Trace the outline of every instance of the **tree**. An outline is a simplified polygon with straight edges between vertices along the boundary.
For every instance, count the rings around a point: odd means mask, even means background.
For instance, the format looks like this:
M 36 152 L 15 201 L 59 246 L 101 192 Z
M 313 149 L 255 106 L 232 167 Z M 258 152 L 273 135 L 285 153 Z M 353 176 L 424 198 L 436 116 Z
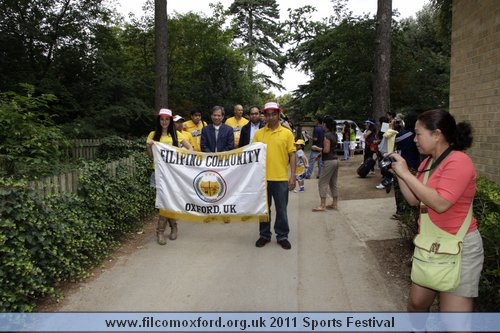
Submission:
M 191 108 L 198 107 L 204 110 L 208 110 L 214 105 L 231 106 L 236 103 L 253 104 L 261 104 L 259 97 L 264 88 L 257 83 L 251 82 L 248 78 L 245 70 L 247 62 L 240 52 L 232 47 L 233 35 L 231 30 L 223 28 L 223 22 L 221 16 L 209 17 L 191 12 L 185 14 L 174 13 L 168 17 L 168 60 L 168 106 L 180 114 L 188 115 Z M 154 46 L 153 22 L 147 14 L 139 19 L 134 17 L 132 22 L 126 25 L 121 37 L 129 74 L 137 95 L 151 98 L 150 87 L 154 86 L 153 66 L 154 62 Z M 220 11 L 219 7 L 215 8 Z
M 279 22 L 279 8 L 276 0 L 235 0 L 230 6 L 228 10 L 229 14 L 234 16 L 232 23 L 235 34 L 236 44 L 246 56 L 249 62 L 247 72 L 251 82 L 255 79 L 261 80 L 266 87 L 276 87 L 283 90 L 283 85 L 272 80 L 269 75 L 255 75 L 254 71 L 257 63 L 263 64 L 269 68 L 279 80 L 282 80 L 285 67 L 285 58 L 282 54 L 281 50 L 283 43 L 280 37 L 283 32 L 282 26 Z
M 336 25 L 330 26 L 325 26 L 317 31 L 315 36 L 309 40 L 300 43 L 294 52 L 294 61 L 303 70 L 310 73 L 311 79 L 308 83 L 299 86 L 298 90 L 294 92 L 294 102 L 299 104 L 294 107 L 301 110 L 304 116 L 308 113 L 313 114 L 319 112 L 332 115 L 336 118 L 346 118 L 356 120 L 361 120 L 371 114 L 372 96 L 371 84 L 373 69 L 373 59 L 375 23 L 373 19 L 362 18 L 346 18 Z
M 390 111 L 390 79 L 391 57 L 391 33 L 392 11 L 392 0 L 378 0 L 377 13 L 377 20 L 375 46 L 375 68 L 373 88 L 373 116 L 376 120 Z
M 404 19 L 394 26 L 392 37 L 393 46 L 392 50 L 391 85 L 391 107 L 397 112 L 423 111 L 438 107 L 447 109 L 449 101 L 449 79 L 451 50 L 450 39 L 451 33 L 440 33 L 441 29 L 439 9 L 428 5 L 418 12 L 415 18 Z
M 169 58 L 173 60 L 169 62 L 169 86 L 170 104 L 176 109 L 187 113 L 194 105 L 208 111 L 214 105 L 231 106 L 238 103 L 249 104 L 255 103 L 254 96 L 255 91 L 259 92 L 264 89 L 257 84 L 250 81 L 244 68 L 248 65 L 240 52 L 231 47 L 232 39 L 232 32 L 222 29 L 219 21 L 193 13 L 189 13 L 182 15 L 174 15 L 169 20 L 170 37 L 169 42 Z
M 23 0 L 19 1 L 5 0 L 0 7 L 0 45 L 2 45 L 2 56 L 0 60 L 0 86 L 4 89 L 18 89 L 18 82 L 26 82 L 34 85 L 38 88 L 46 83 L 50 87 L 56 87 L 52 83 L 57 80 L 67 87 L 84 76 L 93 62 L 95 54 L 94 32 L 101 26 L 106 25 L 110 19 L 110 11 L 102 5 L 103 0 L 85 0 L 74 2 L 67 0 Z
M 155 0 L 155 58 L 156 62 L 155 69 L 156 78 L 155 91 L 155 109 L 158 110 L 163 107 L 168 107 L 168 67 L 167 65 L 168 61 L 167 57 L 168 51 L 168 40 L 167 17 L 167 0 Z
M 63 124 L 67 135 L 74 136 L 84 135 L 88 137 L 99 135 L 95 127 L 111 124 L 109 131 L 114 132 L 114 125 L 120 124 L 115 121 L 106 121 L 113 118 L 125 119 L 123 109 L 107 109 L 111 104 L 136 105 L 129 100 L 131 93 L 130 79 L 126 70 L 121 46 L 118 40 L 118 29 L 111 27 L 113 12 L 104 6 L 103 0 L 84 0 L 80 1 L 56 0 L 12 1 L 3 1 L 0 7 L 0 24 L 2 31 L 0 38 L 0 44 L 5 47 L 3 55 L 0 60 L 0 88 L 18 91 L 18 83 L 25 82 L 35 86 L 35 95 L 49 93 L 58 97 L 57 101 L 52 101 L 47 110 L 56 124 Z M 132 119 L 131 125 L 135 125 Z

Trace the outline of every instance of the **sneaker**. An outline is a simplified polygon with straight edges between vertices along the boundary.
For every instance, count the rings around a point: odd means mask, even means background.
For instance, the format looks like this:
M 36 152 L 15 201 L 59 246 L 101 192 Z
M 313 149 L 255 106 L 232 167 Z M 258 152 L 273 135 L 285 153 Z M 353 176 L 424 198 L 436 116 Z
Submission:
M 291 249 L 291 245 L 289 241 L 286 239 L 281 239 L 283 240 L 278 240 L 277 242 L 282 248 L 287 250 Z
M 380 184 L 375 187 L 378 189 L 383 189 L 386 187 L 384 185 Z
M 295 189 L 294 192 L 297 193 L 301 193 L 305 192 L 305 189 L 303 188 L 299 188 L 301 189 Z
M 270 240 L 262 237 L 261 237 L 256 241 L 255 246 L 260 248 L 264 246 L 268 243 L 270 242 Z

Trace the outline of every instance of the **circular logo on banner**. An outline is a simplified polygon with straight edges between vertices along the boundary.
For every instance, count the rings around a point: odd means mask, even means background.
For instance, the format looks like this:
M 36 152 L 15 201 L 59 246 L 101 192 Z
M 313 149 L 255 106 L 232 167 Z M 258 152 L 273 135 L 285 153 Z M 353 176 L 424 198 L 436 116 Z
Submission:
M 193 181 L 194 188 L 196 193 L 200 199 L 206 202 L 210 203 L 214 203 L 220 200 L 225 196 L 227 188 L 225 181 L 221 175 L 215 171 L 208 170 L 202 172 L 195 177 Z

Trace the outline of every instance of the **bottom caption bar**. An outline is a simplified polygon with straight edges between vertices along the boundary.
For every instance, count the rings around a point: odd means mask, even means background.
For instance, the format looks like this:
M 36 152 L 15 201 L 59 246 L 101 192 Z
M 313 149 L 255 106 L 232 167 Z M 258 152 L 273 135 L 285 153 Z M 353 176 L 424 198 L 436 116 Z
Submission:
M 457 331 L 496 332 L 500 330 L 500 313 L 344 313 L 314 312 L 316 313 L 294 312 L 259 313 L 255 312 L 208 312 L 204 313 L 188 312 L 160 312 L 140 313 L 130 312 L 106 313 L 100 312 L 92 313 L 0 313 L 0 332 L 164 332 L 453 332 Z

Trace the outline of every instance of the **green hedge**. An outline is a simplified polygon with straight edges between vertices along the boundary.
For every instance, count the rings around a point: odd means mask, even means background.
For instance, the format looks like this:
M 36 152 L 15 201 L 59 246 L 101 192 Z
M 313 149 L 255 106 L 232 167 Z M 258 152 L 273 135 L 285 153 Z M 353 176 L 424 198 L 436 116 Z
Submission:
M 476 302 L 477 309 L 481 311 L 497 311 L 500 307 L 500 184 L 492 182 L 480 176 L 477 180 L 477 189 L 474 201 L 474 212 L 483 241 L 485 259 L 480 282 L 480 292 L 479 297 Z M 417 232 L 417 225 L 416 221 L 419 213 L 417 208 L 407 206 L 406 212 L 402 220 L 401 234 L 408 239 L 413 239 Z
M 474 213 L 477 219 L 480 232 L 483 240 L 484 252 L 485 258 L 480 283 L 479 298 L 476 305 L 480 311 L 498 311 L 500 308 L 500 184 L 488 180 L 484 178 L 480 177 L 477 182 L 477 190 L 474 202 Z
M 142 219 L 154 211 L 154 190 L 147 185 L 152 164 L 144 153 L 134 154 L 137 174 L 132 177 L 119 167 L 116 177 L 110 176 L 105 167 L 105 162 L 88 162 L 80 169 L 80 186 L 78 195 L 55 195 L 48 197 L 41 197 L 27 188 L 24 182 L 1 178 L 0 186 L 0 312 L 27 312 L 33 310 L 38 299 L 44 296 L 61 296 L 56 286 L 63 281 L 76 281 L 86 277 L 90 268 L 99 264 L 119 242 L 124 236 L 140 227 Z

